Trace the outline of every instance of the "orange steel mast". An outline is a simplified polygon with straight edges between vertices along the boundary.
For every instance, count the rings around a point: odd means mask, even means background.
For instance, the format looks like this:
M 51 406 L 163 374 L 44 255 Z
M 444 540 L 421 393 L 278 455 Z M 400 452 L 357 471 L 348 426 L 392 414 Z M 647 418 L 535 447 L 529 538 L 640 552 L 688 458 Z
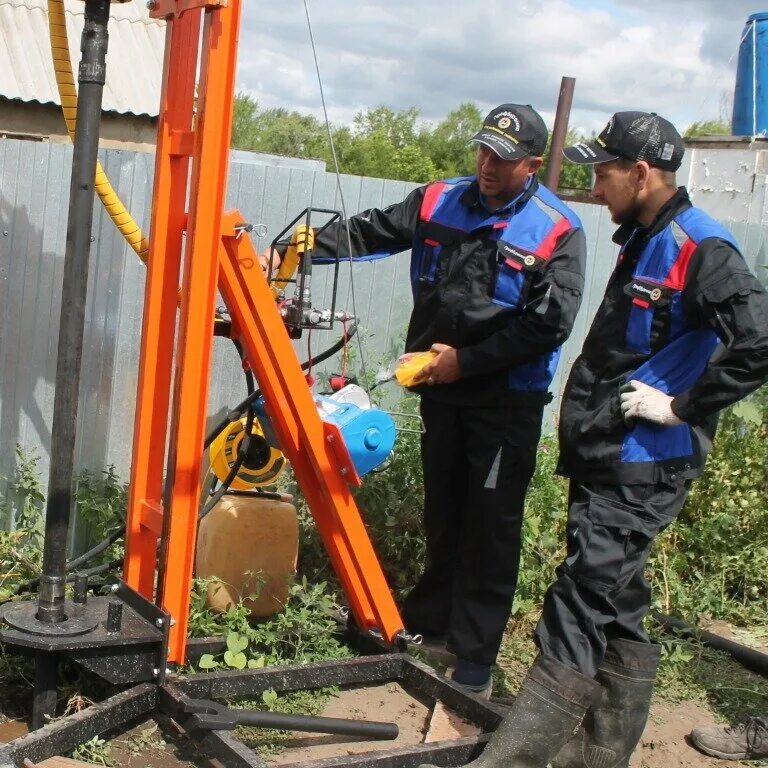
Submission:
M 201 472 L 217 286 L 232 317 L 232 337 L 239 340 L 259 383 L 274 431 L 305 495 L 332 562 L 346 592 L 354 618 L 362 630 L 377 629 L 389 643 L 403 636 L 402 622 L 348 484 L 348 456 L 337 431 L 321 419 L 250 239 L 237 236 L 236 226 L 245 220 L 237 211 L 224 212 L 234 97 L 237 46 L 243 0 L 152 0 L 150 15 L 168 21 L 154 183 L 151 241 L 145 299 L 126 537 L 125 582 L 171 614 L 168 661 L 179 665 L 185 662 L 186 637 L 201 491 Z M 183 274 L 180 312 L 177 325 L 177 289 Z

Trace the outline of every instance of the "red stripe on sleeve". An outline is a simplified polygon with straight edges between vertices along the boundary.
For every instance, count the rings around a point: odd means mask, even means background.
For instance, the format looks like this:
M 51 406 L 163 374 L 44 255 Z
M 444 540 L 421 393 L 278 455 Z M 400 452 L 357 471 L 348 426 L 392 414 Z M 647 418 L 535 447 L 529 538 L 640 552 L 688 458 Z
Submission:
M 664 283 L 664 285 L 675 290 L 683 290 L 691 258 L 697 247 L 697 243 L 690 239 L 684 242 L 672 267 Z
M 551 256 L 556 246 L 557 241 L 560 236 L 572 228 L 570 223 L 567 218 L 562 217 L 553 227 L 536 250 L 536 254 L 545 260 Z
M 426 188 L 420 211 L 420 217 L 422 221 L 430 221 L 442 193 L 447 185 L 444 183 L 437 182 L 430 185 Z

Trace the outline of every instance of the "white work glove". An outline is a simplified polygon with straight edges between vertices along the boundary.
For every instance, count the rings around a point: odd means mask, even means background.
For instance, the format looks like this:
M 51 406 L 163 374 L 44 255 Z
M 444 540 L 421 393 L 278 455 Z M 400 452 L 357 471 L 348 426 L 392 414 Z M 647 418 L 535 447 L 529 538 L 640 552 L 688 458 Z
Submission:
M 655 388 L 636 380 L 631 380 L 628 384 L 621 388 L 620 401 L 622 415 L 626 423 L 630 424 L 637 419 L 642 419 L 663 426 L 677 426 L 683 423 L 673 412 L 671 407 L 672 397 Z

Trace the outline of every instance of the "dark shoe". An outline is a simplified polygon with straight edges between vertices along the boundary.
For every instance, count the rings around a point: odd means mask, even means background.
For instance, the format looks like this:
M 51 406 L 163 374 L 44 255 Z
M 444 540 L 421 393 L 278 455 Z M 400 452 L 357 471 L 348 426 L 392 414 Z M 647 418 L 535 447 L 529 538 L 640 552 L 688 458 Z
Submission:
M 599 693 L 600 687 L 595 681 L 552 659 L 539 656 L 523 682 L 510 710 L 491 737 L 480 757 L 468 764 L 468 768 L 544 768 L 577 728 L 587 709 Z M 433 768 L 423 764 L 420 768 Z
M 597 704 L 589 710 L 580 729 L 553 760 L 551 768 L 626 768 L 646 725 L 655 678 L 660 658 L 660 646 L 625 640 L 609 641 L 604 660 L 594 679 L 601 685 L 602 692 Z
M 446 671 L 446 675 L 450 675 L 450 679 L 465 691 L 486 700 L 490 699 L 492 692 L 492 682 L 491 667 L 487 665 L 481 665 L 460 658 L 456 660 L 455 668 Z
M 708 755 L 723 759 L 736 760 L 768 759 L 768 717 L 766 718 L 750 718 L 744 722 L 732 727 L 707 727 L 697 728 L 692 731 L 690 737 L 693 744 L 701 751 Z

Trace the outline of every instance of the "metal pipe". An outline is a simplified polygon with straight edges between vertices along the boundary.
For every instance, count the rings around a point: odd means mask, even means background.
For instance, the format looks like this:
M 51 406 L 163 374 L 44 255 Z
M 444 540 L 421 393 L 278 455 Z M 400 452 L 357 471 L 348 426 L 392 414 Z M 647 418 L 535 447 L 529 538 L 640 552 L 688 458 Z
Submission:
M 37 616 L 40 621 L 55 623 L 64 620 L 64 595 L 67 541 L 71 512 L 80 372 L 82 355 L 95 178 L 108 38 L 107 26 L 111 0 L 86 0 L 84 28 L 81 40 L 82 57 L 78 77 L 78 104 L 70 192 L 70 202 L 63 279 L 49 479 L 42 572 Z
M 244 725 L 283 730 L 343 735 L 381 740 L 392 740 L 397 738 L 399 731 L 398 726 L 394 723 L 367 721 L 300 715 L 294 715 L 276 712 L 267 712 L 239 709 L 234 709 L 229 712 L 237 720 L 238 725 Z
M 763 675 L 768 674 L 768 654 L 762 652 L 731 640 L 720 635 L 715 634 L 691 625 L 677 618 L 656 612 L 653 612 L 653 617 L 665 631 L 674 634 L 681 634 L 686 637 L 697 639 L 714 649 L 730 653 L 734 659 L 749 669 Z
M 550 154 L 544 183 L 552 192 L 557 192 L 562 164 L 562 152 L 564 148 L 567 135 L 570 114 L 575 87 L 575 78 L 569 77 L 562 77 L 551 141 Z

